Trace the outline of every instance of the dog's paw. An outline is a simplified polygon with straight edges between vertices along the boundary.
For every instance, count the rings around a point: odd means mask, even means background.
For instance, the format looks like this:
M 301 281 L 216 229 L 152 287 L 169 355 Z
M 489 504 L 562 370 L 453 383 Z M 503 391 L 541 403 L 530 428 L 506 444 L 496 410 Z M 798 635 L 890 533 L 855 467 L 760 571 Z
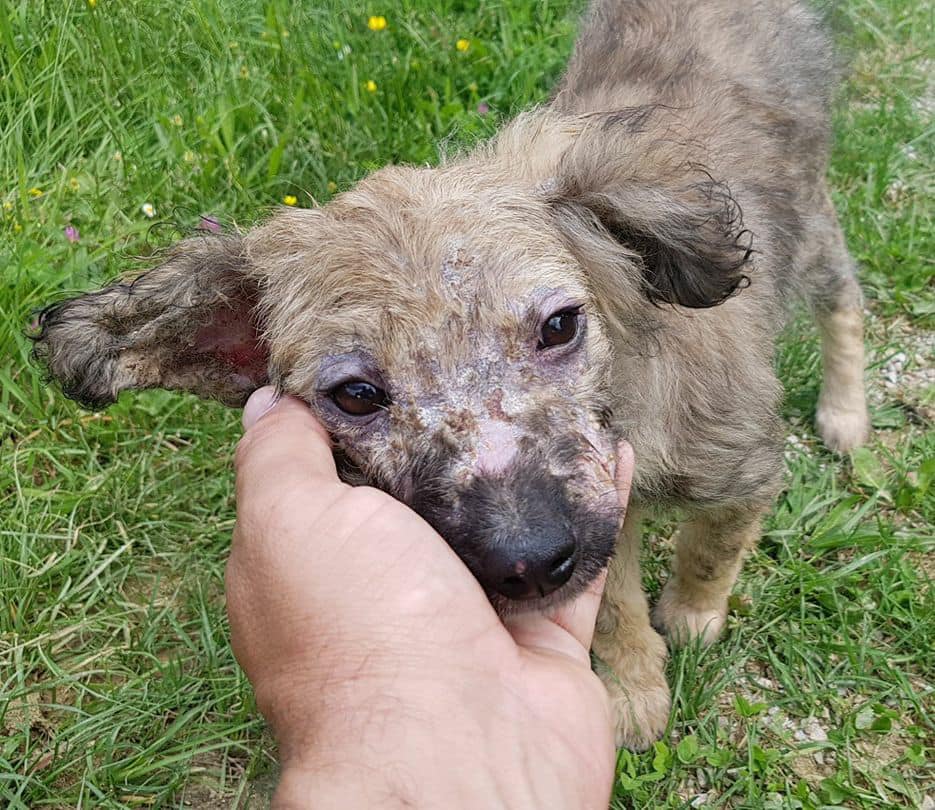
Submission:
M 662 737 L 667 727 L 671 703 L 669 689 L 663 674 L 651 681 L 636 684 L 629 678 L 621 681 L 608 671 L 602 676 L 610 699 L 615 725 L 615 740 L 617 747 L 635 751 L 646 751 L 654 742 Z
M 671 580 L 665 587 L 653 611 L 652 620 L 656 629 L 665 634 L 671 646 L 676 648 L 690 644 L 699 639 L 705 647 L 711 644 L 719 637 L 725 624 L 727 611 L 726 599 L 722 605 L 715 607 L 702 607 L 687 603 L 675 582 Z
M 664 670 L 667 652 L 665 642 L 647 626 L 645 637 L 633 646 L 619 648 L 612 664 L 605 661 L 599 664 L 597 669 L 608 692 L 615 724 L 615 738 L 617 747 L 637 751 L 646 750 L 664 734 L 668 722 L 670 707 L 670 696 Z
M 845 453 L 863 444 L 868 439 L 870 432 L 870 424 L 869 415 L 863 402 L 847 408 L 820 401 L 816 414 L 816 429 L 827 447 L 834 452 Z

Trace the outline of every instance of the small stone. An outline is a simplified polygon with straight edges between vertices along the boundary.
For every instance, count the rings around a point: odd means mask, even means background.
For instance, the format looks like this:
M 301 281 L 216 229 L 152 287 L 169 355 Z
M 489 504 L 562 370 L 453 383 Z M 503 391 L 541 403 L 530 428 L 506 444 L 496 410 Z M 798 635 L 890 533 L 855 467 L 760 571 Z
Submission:
M 817 742 L 824 742 L 828 739 L 826 730 L 820 725 L 817 719 L 813 717 L 809 717 L 803 722 L 802 727 L 804 733 L 807 739 Z

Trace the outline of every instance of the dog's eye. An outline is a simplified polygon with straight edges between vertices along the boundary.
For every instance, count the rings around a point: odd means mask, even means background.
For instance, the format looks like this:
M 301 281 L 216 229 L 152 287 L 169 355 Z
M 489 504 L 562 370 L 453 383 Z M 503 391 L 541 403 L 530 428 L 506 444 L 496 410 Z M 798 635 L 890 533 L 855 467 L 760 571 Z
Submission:
M 538 346 L 540 350 L 569 343 L 578 335 L 580 307 L 558 311 L 551 315 L 545 322 L 541 328 Z
M 330 391 L 330 396 L 332 400 L 341 410 L 350 415 L 357 416 L 363 416 L 372 414 L 388 405 L 389 399 L 385 391 L 368 382 L 361 380 L 353 380 L 339 385 Z

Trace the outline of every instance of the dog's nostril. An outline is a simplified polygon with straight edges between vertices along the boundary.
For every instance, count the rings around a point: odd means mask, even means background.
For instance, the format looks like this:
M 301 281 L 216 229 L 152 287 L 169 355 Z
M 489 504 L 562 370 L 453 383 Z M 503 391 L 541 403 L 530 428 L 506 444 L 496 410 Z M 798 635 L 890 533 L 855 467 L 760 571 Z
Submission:
M 575 567 L 575 548 L 574 543 L 569 543 L 561 549 L 561 550 L 550 562 L 547 575 L 548 582 L 556 586 L 564 584 L 571 576 Z

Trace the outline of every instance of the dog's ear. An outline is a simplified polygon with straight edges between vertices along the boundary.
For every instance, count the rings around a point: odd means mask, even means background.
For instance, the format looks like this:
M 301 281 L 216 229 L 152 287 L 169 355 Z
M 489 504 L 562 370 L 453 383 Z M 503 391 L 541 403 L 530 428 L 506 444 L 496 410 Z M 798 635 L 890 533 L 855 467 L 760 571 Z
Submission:
M 156 387 L 186 390 L 233 406 L 242 404 L 251 392 L 268 381 L 268 355 L 257 310 L 261 292 L 257 274 L 252 273 L 239 236 L 208 236 L 186 239 L 172 249 L 164 263 L 130 281 L 119 282 L 98 291 L 57 303 L 40 312 L 34 351 L 68 396 L 94 409 L 112 403 L 123 389 Z
M 646 296 L 655 304 L 668 303 L 695 309 L 718 305 L 750 282 L 746 272 L 752 253 L 752 234 L 744 228 L 741 210 L 725 184 L 717 182 L 703 169 L 670 159 L 662 146 L 643 147 L 638 136 L 631 145 L 605 131 L 603 144 L 592 130 L 567 151 L 559 163 L 558 175 L 548 184 L 547 193 L 559 216 L 559 225 L 572 233 L 571 243 L 581 237 L 610 239 L 637 260 L 642 270 L 641 282 Z

